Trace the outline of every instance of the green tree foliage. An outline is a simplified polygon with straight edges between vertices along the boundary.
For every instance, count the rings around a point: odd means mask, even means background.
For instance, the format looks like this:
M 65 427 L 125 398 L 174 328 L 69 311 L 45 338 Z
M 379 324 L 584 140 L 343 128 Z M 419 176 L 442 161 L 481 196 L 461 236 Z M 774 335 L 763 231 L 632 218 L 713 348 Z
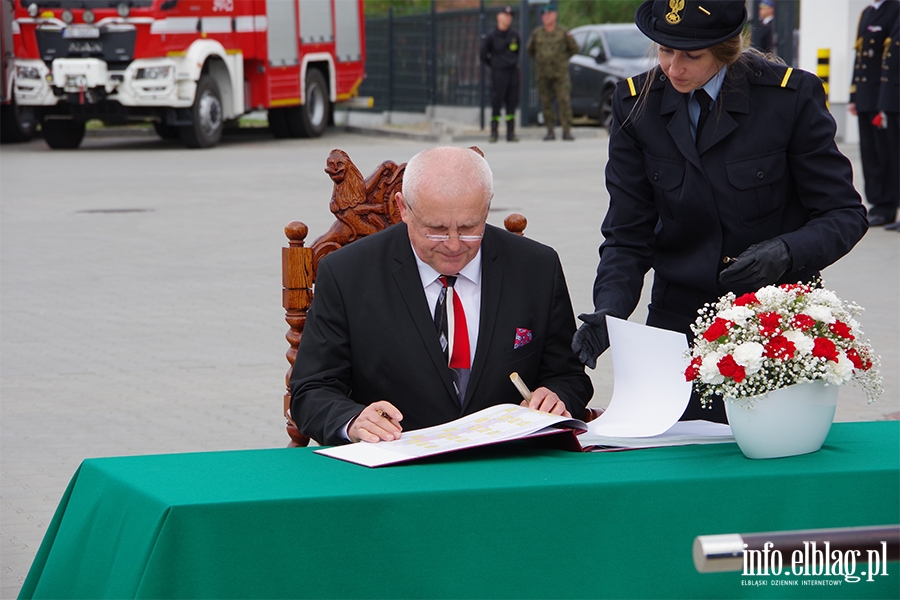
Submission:
M 568 28 L 591 23 L 624 22 L 632 22 L 636 10 L 643 0 L 555 0 L 559 10 L 559 22 Z M 382 17 L 388 14 L 388 9 L 393 8 L 394 15 L 417 14 L 431 11 L 431 0 L 365 0 L 365 15 L 371 17 Z M 438 11 L 479 8 L 480 0 L 436 0 L 435 7 Z M 519 0 L 484 0 L 485 7 L 490 9 L 505 5 L 511 5 L 517 12 L 521 4 Z
M 633 22 L 636 9 L 641 4 L 643 0 L 559 0 L 557 4 L 559 11 L 559 22 L 568 28 L 589 24 Z
M 393 14 L 398 15 L 428 13 L 431 9 L 431 0 L 366 0 L 364 4 L 365 6 L 365 16 L 370 17 L 383 17 L 388 14 L 389 8 L 393 8 Z

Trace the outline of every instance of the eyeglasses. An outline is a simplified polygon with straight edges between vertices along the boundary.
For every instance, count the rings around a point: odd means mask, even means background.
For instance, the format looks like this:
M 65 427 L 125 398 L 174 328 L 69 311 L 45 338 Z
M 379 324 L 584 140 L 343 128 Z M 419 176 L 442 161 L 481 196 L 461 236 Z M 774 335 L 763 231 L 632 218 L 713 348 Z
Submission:
M 477 242 L 482 240 L 484 235 L 483 233 L 478 235 L 460 235 L 452 236 L 445 234 L 432 234 L 423 232 L 423 235 L 427 240 L 435 242 L 446 242 L 452 239 L 457 239 L 461 242 Z M 406 205 L 415 217 L 417 221 L 419 220 L 413 209 L 411 204 L 407 202 Z

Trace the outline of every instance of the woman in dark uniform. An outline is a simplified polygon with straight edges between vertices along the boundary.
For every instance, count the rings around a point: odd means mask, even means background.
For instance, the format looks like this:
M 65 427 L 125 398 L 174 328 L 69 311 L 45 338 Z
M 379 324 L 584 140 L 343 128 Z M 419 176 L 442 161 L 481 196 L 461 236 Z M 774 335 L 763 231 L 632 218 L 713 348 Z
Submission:
M 851 165 L 835 146 L 835 122 L 828 111 L 822 82 L 811 74 L 766 60 L 759 53 L 744 49 L 741 34 L 747 19 L 744 1 L 646 0 L 638 9 L 634 19 L 642 32 L 658 44 L 659 65 L 644 74 L 620 82 L 615 93 L 606 180 L 611 202 L 601 229 L 604 236 L 594 288 L 595 313 L 579 315 L 584 323 L 574 336 L 573 348 L 584 364 L 594 369 L 597 357 L 609 346 L 604 315 L 628 318 L 639 301 L 645 272 L 655 269 L 647 324 L 688 334 L 699 308 L 727 292 L 744 293 L 771 284 L 814 280 L 819 271 L 847 253 L 867 231 L 866 212 L 852 183 Z M 682 418 L 725 421 L 723 403 L 715 403 L 713 411 L 702 409 L 695 396 Z

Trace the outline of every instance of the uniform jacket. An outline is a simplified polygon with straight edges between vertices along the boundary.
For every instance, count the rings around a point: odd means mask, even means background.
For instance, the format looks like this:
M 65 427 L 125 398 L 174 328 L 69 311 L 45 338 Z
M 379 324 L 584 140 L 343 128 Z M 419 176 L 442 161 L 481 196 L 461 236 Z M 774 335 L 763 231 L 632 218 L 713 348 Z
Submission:
M 519 34 L 511 28 L 505 31 L 496 28 L 488 33 L 482 41 L 480 56 L 482 62 L 493 69 L 514 69 L 518 67 L 520 40 Z
M 578 45 L 566 29 L 557 25 L 553 32 L 548 32 L 542 26 L 535 29 L 532 33 L 527 46 L 527 51 L 534 59 L 537 78 L 568 77 L 568 59 L 578 52 Z
M 619 83 L 613 98 L 613 118 L 606 178 L 611 203 L 601 229 L 604 235 L 594 292 L 596 308 L 609 308 L 624 318 L 631 314 L 638 301 L 645 273 L 652 267 L 655 273 L 648 324 L 686 332 L 699 307 L 727 291 L 717 282 L 724 256 L 736 257 L 751 245 L 778 236 L 787 243 L 794 264 L 779 282 L 806 281 L 850 250 L 867 230 L 866 212 L 852 183 L 851 165 L 834 144 L 835 122 L 826 108 L 822 81 L 808 73 L 745 55 L 731 67 L 697 145 L 693 140 L 688 119 L 687 96 L 676 91 L 657 68 L 640 115 L 630 115 L 647 74 Z
M 877 107 L 883 54 L 886 48 L 885 43 L 891 30 L 900 16 L 900 3 L 896 0 L 886 0 L 877 10 L 870 5 L 861 13 L 856 44 L 856 57 L 850 91 L 850 101 L 856 104 L 857 111 L 861 113 L 870 113 L 877 112 Z
M 471 374 L 463 404 L 457 398 L 427 302 L 405 223 L 355 242 L 324 258 L 319 264 L 314 299 L 310 309 L 291 378 L 291 413 L 301 432 L 326 445 L 343 444 L 337 432 L 367 405 L 378 400 L 388 400 L 403 413 L 403 431 L 441 424 L 498 403 L 519 403 L 523 400 L 508 378 L 517 371 L 531 390 L 544 385 L 558 394 L 574 417 L 581 418 L 594 389 L 570 347 L 576 324 L 559 258 L 553 250 L 534 241 L 488 226 L 482 242 L 482 294 L 479 332 Z
M 895 21 L 889 37 L 886 42 L 882 60 L 882 66 L 879 90 L 879 96 L 876 110 L 895 114 L 900 113 L 900 14 Z M 890 118 L 896 119 L 897 115 Z

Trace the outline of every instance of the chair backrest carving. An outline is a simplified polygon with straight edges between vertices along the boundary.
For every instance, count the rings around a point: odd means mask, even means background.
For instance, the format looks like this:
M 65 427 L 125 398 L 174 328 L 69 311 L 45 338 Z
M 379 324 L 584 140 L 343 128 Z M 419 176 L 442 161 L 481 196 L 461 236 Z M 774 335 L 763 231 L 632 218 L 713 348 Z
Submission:
M 394 200 L 395 193 L 402 191 L 402 178 L 407 163 L 399 164 L 389 160 L 384 162 L 365 179 L 344 150 L 334 149 L 327 158 L 325 171 L 334 183 L 329 209 L 337 218 L 328 231 L 314 240 L 310 246 L 305 245 L 309 227 L 299 221 L 292 221 L 284 227 L 289 246 L 282 248 L 283 305 L 289 329 L 286 335 L 289 346 L 286 356 L 290 365 L 285 378 L 286 390 L 283 399 L 284 414 L 291 446 L 307 446 L 310 440 L 300 432 L 290 416 L 290 397 L 289 382 L 306 319 L 307 312 L 313 298 L 313 290 L 318 263 L 324 256 L 354 241 L 382 230 L 401 221 L 399 211 Z M 528 221 L 521 214 L 512 213 L 504 221 L 505 229 L 522 236 Z M 483 155 L 478 148 L 471 148 Z

